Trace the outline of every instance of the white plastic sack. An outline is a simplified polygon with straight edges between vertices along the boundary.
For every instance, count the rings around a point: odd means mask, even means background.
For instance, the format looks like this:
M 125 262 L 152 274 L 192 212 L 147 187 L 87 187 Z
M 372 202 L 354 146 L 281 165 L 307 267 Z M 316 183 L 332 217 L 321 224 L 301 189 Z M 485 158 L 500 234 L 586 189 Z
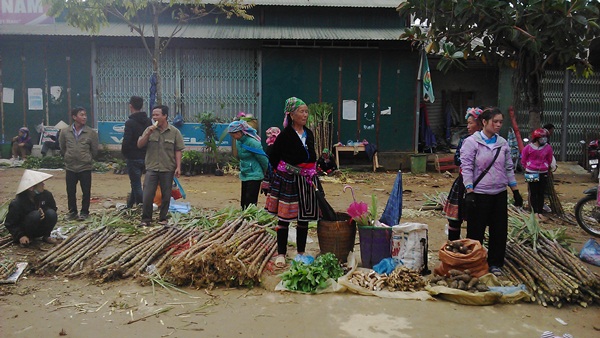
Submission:
M 402 265 L 412 270 L 421 271 L 425 265 L 425 255 L 427 255 L 428 239 L 428 225 L 420 223 L 412 223 L 402 223 L 392 227 L 392 234 L 391 245 L 392 257 L 397 265 Z

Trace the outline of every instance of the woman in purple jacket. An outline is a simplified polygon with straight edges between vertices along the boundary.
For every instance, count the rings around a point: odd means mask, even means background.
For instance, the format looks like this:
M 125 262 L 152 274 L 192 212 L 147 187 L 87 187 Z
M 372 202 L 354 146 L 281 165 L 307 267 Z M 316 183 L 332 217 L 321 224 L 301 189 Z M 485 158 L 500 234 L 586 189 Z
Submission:
M 542 215 L 544 203 L 544 194 L 548 180 L 548 170 L 555 170 L 555 163 L 553 166 L 553 151 L 551 146 L 547 143 L 549 134 L 546 129 L 539 128 L 533 131 L 531 138 L 532 142 L 525 147 L 522 152 L 522 164 L 526 171 L 525 178 L 528 183 L 529 201 L 531 207 L 540 221 L 547 221 L 546 217 Z
M 501 111 L 495 107 L 485 108 L 479 118 L 483 125 L 483 130 L 475 133 L 466 139 L 461 148 L 461 168 L 466 191 L 465 202 L 467 210 L 467 238 L 483 242 L 485 230 L 489 226 L 488 264 L 490 272 L 496 275 L 502 275 L 501 268 L 504 264 L 508 226 L 507 203 L 507 185 L 513 192 L 516 206 L 522 206 L 523 200 L 518 190 L 509 148 L 507 141 L 498 134 L 503 123 L 503 116 Z

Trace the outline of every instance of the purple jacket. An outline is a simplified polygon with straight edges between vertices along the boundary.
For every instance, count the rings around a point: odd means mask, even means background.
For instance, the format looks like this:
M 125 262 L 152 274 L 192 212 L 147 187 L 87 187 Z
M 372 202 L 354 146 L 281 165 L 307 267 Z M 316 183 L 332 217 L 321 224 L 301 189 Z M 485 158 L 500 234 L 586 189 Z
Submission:
M 548 144 L 538 147 L 534 144 L 529 144 L 522 150 L 522 163 L 527 172 L 535 172 L 546 173 L 551 167 L 553 159 L 553 152 L 552 147 Z
M 498 135 L 495 143 L 487 144 L 482 137 L 480 132 L 476 132 L 465 140 L 461 148 L 461 168 L 465 187 L 471 187 L 480 174 L 487 168 L 493 159 L 498 148 L 501 149 L 499 155 L 487 174 L 483 177 L 474 189 L 474 193 L 494 195 L 506 190 L 506 186 L 516 186 L 516 181 L 513 168 L 513 164 L 510 154 L 510 149 L 506 140 Z

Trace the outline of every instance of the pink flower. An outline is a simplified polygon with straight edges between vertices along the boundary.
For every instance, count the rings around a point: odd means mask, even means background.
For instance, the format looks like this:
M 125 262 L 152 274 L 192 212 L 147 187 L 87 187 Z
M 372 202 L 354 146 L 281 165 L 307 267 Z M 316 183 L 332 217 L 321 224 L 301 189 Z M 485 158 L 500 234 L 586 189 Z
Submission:
M 347 188 L 351 190 L 354 202 L 350 204 L 346 212 L 356 221 L 357 225 L 362 226 L 369 226 L 370 224 L 368 206 L 365 202 L 357 202 L 355 198 L 354 192 L 352 187 L 347 184 L 344 188 L 344 193 Z
M 362 216 L 368 212 L 368 206 L 366 203 L 362 202 L 354 202 L 352 203 L 351 203 L 347 210 L 348 214 L 353 218 L 358 218 Z

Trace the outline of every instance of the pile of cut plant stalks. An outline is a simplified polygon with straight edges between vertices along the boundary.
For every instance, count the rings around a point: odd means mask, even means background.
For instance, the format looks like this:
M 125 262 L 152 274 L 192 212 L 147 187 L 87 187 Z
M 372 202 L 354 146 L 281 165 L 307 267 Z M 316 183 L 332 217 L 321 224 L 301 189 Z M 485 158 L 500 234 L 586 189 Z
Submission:
M 252 285 L 260 282 L 260 277 L 270 259 L 276 250 L 276 234 L 271 228 L 275 223 L 275 219 L 263 210 L 252 206 L 244 210 L 230 208 L 217 211 L 210 211 L 193 209 L 189 215 L 172 213 L 171 225 L 149 229 L 148 233 L 140 235 L 140 228 L 131 228 L 131 224 L 140 216 L 130 211 L 105 213 L 91 222 L 95 227 L 89 224 L 77 227 L 65 240 L 39 259 L 34 269 L 39 273 L 52 273 L 65 274 L 69 277 L 88 276 L 103 282 L 130 277 L 157 278 L 175 285 L 193 285 L 197 287 L 211 287 L 217 284 L 224 284 L 228 286 L 245 285 Z
M 448 192 L 441 192 L 435 191 L 435 193 L 428 194 L 426 193 L 422 193 L 425 200 L 420 210 L 442 210 L 447 201 L 448 196 Z M 558 222 L 562 221 L 568 224 L 577 225 L 574 215 L 570 212 L 565 212 L 561 204 L 559 202 L 560 210 L 558 213 L 551 213 L 544 215 L 554 222 Z M 512 206 L 513 202 L 512 197 L 509 197 L 509 206 Z
M 566 304 L 578 304 L 584 308 L 593 304 L 600 305 L 600 276 L 589 269 L 570 249 L 571 238 L 566 235 L 566 228 L 560 227 L 553 230 L 547 230 L 540 228 L 536 217 L 532 214 L 528 214 L 520 208 L 509 206 L 509 230 L 505 264 L 502 269 L 510 281 L 516 284 L 524 284 L 532 296 L 532 300 L 545 307 L 549 305 L 559 308 Z

